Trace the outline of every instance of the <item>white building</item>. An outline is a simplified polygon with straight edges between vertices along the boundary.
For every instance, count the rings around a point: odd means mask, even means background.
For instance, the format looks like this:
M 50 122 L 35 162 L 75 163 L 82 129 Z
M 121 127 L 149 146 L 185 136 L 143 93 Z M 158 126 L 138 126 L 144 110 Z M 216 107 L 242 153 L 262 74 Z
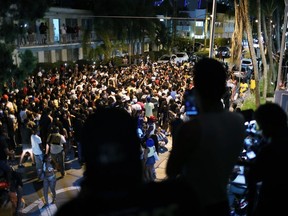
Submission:
M 82 38 L 83 35 L 86 30 L 90 30 L 89 39 L 91 46 L 95 46 L 97 39 L 93 31 L 93 15 L 90 11 L 66 8 L 51 7 L 48 12 L 46 12 L 43 19 L 39 19 L 34 23 L 30 23 L 26 25 L 26 33 L 17 40 L 18 45 L 15 53 L 20 53 L 28 49 L 32 51 L 35 57 L 37 57 L 39 63 L 47 62 L 68 61 L 74 61 L 79 59 L 83 59 Z M 46 34 L 40 34 L 39 26 L 42 23 L 46 24 L 47 28 Z M 61 34 L 61 27 L 66 26 L 66 35 Z M 19 64 L 20 60 L 17 54 L 14 54 L 15 61 Z

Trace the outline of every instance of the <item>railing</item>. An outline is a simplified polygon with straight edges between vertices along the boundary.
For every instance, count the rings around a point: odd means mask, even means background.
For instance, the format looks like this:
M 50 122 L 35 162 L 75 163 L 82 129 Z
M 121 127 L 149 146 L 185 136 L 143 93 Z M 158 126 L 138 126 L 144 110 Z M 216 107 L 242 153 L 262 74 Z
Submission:
M 32 33 L 34 34 L 18 35 L 17 39 L 15 43 L 18 47 L 37 46 L 45 45 L 60 44 L 80 43 L 82 43 L 83 39 L 83 34 L 79 33 L 70 33 L 63 35 L 54 36 L 54 38 L 49 36 L 48 34 L 38 34 Z M 91 32 L 88 38 L 87 37 L 87 42 L 95 42 L 97 38 L 95 32 Z

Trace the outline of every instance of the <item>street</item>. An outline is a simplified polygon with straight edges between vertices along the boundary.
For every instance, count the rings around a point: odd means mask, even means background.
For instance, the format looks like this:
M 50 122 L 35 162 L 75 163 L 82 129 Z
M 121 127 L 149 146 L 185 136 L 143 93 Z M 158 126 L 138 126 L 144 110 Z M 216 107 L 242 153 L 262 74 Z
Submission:
M 78 162 L 77 158 L 74 158 L 74 154 L 72 151 L 69 155 L 69 160 L 65 161 L 66 169 L 66 174 L 63 179 L 58 171 L 57 174 L 56 192 L 57 196 L 55 204 L 51 204 L 47 207 L 43 208 L 44 204 L 43 191 L 43 182 L 37 179 L 35 166 L 32 166 L 31 159 L 26 161 L 24 164 L 25 168 L 20 168 L 16 165 L 13 167 L 22 174 L 24 187 L 23 188 L 23 197 L 25 201 L 25 206 L 22 210 L 22 215 L 37 216 L 52 216 L 57 210 L 57 208 L 77 195 L 80 189 L 80 185 L 84 170 L 84 166 L 81 167 Z M 165 169 L 167 161 L 171 147 L 171 137 L 169 137 L 169 143 L 164 147 L 159 156 L 159 161 L 157 161 L 155 165 L 157 178 L 156 181 L 160 181 L 166 178 Z M 11 206 L 9 203 L 6 209 L 1 209 L 1 216 L 6 216 L 11 215 Z M 49 197 L 49 202 L 52 202 L 51 197 Z

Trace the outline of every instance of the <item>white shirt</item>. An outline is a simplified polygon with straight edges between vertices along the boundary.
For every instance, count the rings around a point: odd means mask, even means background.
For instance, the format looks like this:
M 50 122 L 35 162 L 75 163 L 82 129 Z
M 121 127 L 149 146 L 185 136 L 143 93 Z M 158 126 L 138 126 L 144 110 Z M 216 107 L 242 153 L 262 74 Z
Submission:
M 60 135 L 61 137 L 60 145 L 52 144 L 50 146 L 50 153 L 53 154 L 57 154 L 61 152 L 62 150 L 63 152 L 64 147 L 63 149 L 63 144 L 67 143 L 66 142 L 66 140 L 64 136 L 62 135 Z
M 32 151 L 34 155 L 39 155 L 43 154 L 43 153 L 39 145 L 40 143 L 41 145 L 42 141 L 40 137 L 36 134 L 32 134 L 31 137 L 31 139 Z
M 149 117 L 153 115 L 154 104 L 152 102 L 148 102 L 144 104 L 145 112 L 145 116 Z

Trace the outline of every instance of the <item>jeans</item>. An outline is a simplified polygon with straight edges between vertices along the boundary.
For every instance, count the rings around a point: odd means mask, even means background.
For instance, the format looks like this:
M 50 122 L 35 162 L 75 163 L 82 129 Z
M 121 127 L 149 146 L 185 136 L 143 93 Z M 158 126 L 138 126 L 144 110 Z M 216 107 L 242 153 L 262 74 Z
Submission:
M 65 155 L 64 151 L 59 152 L 61 153 L 53 154 L 51 152 L 51 155 L 52 159 L 56 162 L 57 166 L 57 170 L 58 168 L 62 176 L 66 175 L 65 174 L 65 168 L 64 155 Z
M 239 186 L 233 184 L 230 184 L 228 188 L 228 196 L 229 206 L 232 207 L 235 199 L 235 194 L 240 195 L 244 195 L 244 194 L 247 189 L 243 186 L 245 185 L 241 186 L 243 187 Z
M 52 194 L 52 199 L 55 200 L 56 198 L 56 189 L 55 191 L 56 185 L 56 176 L 55 174 L 53 175 L 48 177 L 44 177 L 43 184 L 43 195 L 44 193 L 45 204 L 48 204 L 48 193 L 49 187 Z
M 43 154 L 39 155 L 34 155 L 35 159 L 36 167 L 37 170 L 42 168 L 43 158 Z

